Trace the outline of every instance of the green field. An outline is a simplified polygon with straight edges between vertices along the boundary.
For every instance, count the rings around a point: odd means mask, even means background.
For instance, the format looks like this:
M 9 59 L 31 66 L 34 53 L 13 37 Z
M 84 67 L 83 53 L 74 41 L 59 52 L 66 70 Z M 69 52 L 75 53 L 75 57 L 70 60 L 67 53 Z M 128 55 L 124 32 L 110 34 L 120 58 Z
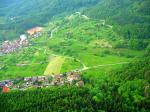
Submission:
M 66 57 L 66 59 L 63 64 L 61 69 L 61 73 L 64 73 L 70 71 L 77 70 L 83 68 L 83 66 L 80 62 L 75 59 L 69 58 Z

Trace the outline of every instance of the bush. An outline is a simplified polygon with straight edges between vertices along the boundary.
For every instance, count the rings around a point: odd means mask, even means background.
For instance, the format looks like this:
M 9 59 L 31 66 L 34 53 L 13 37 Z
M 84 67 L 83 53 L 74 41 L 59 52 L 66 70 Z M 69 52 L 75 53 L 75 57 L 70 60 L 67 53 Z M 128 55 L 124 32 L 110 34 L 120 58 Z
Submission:
M 132 39 L 130 40 L 129 41 L 129 45 L 128 43 L 129 47 L 130 48 L 136 50 L 143 50 L 148 46 L 148 42 L 144 41 L 145 40 L 136 39 Z
M 114 48 L 126 48 L 127 46 L 127 44 L 126 43 L 122 41 L 122 42 L 119 41 L 115 43 Z

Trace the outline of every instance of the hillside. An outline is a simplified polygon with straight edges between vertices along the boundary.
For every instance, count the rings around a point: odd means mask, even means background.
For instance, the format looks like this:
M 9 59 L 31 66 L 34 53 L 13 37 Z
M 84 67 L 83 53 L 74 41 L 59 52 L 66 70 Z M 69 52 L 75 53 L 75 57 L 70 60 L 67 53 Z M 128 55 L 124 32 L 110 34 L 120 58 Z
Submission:
M 45 23 L 49 21 L 56 16 L 62 16 L 73 12 L 82 8 L 89 7 L 96 4 L 99 0 L 70 0 L 43 0 L 29 0 L 31 1 L 23 0 L 1 0 L 0 3 L 0 41 L 14 38 L 18 38 L 19 35 L 23 33 L 28 29 L 34 26 L 40 25 L 44 26 Z
M 98 18 L 104 19 L 108 22 L 115 25 L 115 29 L 117 29 L 118 33 L 128 39 L 131 38 L 136 38 L 141 39 L 150 37 L 149 31 L 150 27 L 149 25 L 150 17 L 149 7 L 150 3 L 149 0 L 120 0 L 112 0 L 114 1 L 108 0 L 74 0 L 70 2 L 69 0 L 59 1 L 61 0 L 43 0 L 45 1 L 40 0 L 34 1 L 35 0 L 26 1 L 22 0 L 20 1 L 14 0 L 10 2 L 9 0 L 3 0 L 1 1 L 0 10 L 0 29 L 1 27 L 0 35 L 1 33 L 0 41 L 5 40 L 13 38 L 17 38 L 20 34 L 25 32 L 28 29 L 34 26 L 38 25 L 42 25 L 52 19 L 54 19 L 58 17 L 63 17 L 73 12 L 81 10 L 84 14 L 88 15 L 93 18 L 100 19 Z
M 46 112 L 51 111 L 62 112 L 66 111 L 73 112 L 150 112 L 150 77 L 149 79 L 150 71 L 150 17 L 149 0 L 29 0 L 1 0 L 0 3 L 0 81 L 0 111 L 5 112 Z M 22 34 L 22 38 L 17 37 Z M 28 30 L 28 35 L 26 32 Z
M 116 25 L 116 27 L 115 27 L 120 35 L 123 35 L 126 39 L 135 38 L 141 39 L 150 38 L 150 7 L 149 9 L 150 1 L 148 0 L 110 0 L 101 0 L 97 5 L 92 8 L 90 8 L 87 10 L 83 11 L 83 13 L 87 14 L 91 17 L 98 19 L 100 18 L 106 20 L 112 24 Z M 96 15 L 95 13 L 96 11 Z
M 120 37 L 113 29 L 112 26 L 107 23 L 104 24 L 104 20 L 98 20 L 89 19 L 87 16 L 75 13 L 66 17 L 62 20 L 56 21 L 51 22 L 46 26 L 42 36 L 34 39 L 30 39 L 30 43 L 31 45 L 26 48 L 23 48 L 13 53 L 1 56 L 1 69 L 0 74 L 4 74 L 0 76 L 1 79 L 20 77 L 28 76 L 43 75 L 47 71 L 46 68 L 50 71 L 52 71 L 48 74 L 55 73 L 62 73 L 74 70 L 78 70 L 84 68 L 102 65 L 113 64 L 128 62 L 133 59 L 143 55 L 145 50 L 134 50 L 130 49 L 130 43 L 126 43 L 124 37 Z M 53 34 L 51 38 L 51 33 L 54 28 L 59 28 Z M 127 47 L 118 46 L 118 44 L 125 43 Z M 16 66 L 22 64 L 25 66 Z M 48 62 L 50 67 L 48 67 Z M 91 60 L 88 59 L 91 58 Z

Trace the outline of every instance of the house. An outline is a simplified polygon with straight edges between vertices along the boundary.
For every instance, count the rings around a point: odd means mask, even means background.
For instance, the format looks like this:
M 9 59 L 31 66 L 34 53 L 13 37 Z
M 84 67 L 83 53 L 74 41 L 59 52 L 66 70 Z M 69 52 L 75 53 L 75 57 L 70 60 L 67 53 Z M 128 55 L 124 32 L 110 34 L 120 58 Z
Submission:
M 9 87 L 5 86 L 2 88 L 3 93 L 5 93 L 9 92 L 10 88 L 9 90 Z
M 64 83 L 64 80 L 62 75 L 55 75 L 52 82 L 52 85 L 60 85 Z
M 46 79 L 46 77 L 44 76 L 38 76 L 37 79 L 39 82 L 45 81 Z
M 5 82 L 0 82 L 0 87 L 4 87 L 5 86 Z
M 20 35 L 20 38 L 21 42 L 25 41 L 27 38 L 28 37 L 24 34 Z
M 70 74 L 70 75 L 67 76 L 67 81 L 69 82 L 73 82 L 74 78 L 74 76 Z
M 32 77 L 26 77 L 25 76 L 24 81 L 31 81 L 32 79 Z
M 13 86 L 13 82 L 9 80 L 10 81 L 5 81 L 5 86 L 6 84 L 8 88 L 9 87 Z
M 28 46 L 29 43 L 26 36 L 25 35 L 21 35 L 20 38 L 21 39 L 17 39 L 13 41 L 7 41 L 3 42 L 1 46 L 0 47 L 0 52 L 3 52 L 1 53 L 6 54 L 16 51 L 16 50 L 25 46 Z
M 75 73 L 70 73 L 72 74 L 68 74 L 67 79 L 68 82 L 72 83 L 74 81 L 80 80 L 81 78 L 79 74 Z
M 28 30 L 27 29 L 27 33 L 31 36 L 33 36 L 37 34 L 42 32 L 43 28 L 41 27 L 35 27 L 33 28 L 32 28 Z
M 38 77 L 32 77 L 32 82 L 36 82 L 38 79 Z

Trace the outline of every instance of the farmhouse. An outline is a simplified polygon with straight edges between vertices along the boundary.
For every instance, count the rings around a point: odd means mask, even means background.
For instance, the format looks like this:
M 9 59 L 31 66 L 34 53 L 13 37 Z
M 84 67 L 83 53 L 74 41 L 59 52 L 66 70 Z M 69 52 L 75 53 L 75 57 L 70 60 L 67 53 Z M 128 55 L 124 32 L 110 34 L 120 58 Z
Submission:
M 43 29 L 42 27 L 35 27 L 33 28 L 32 28 L 28 30 L 27 29 L 27 33 L 30 35 L 28 36 L 36 37 L 40 36 Z

